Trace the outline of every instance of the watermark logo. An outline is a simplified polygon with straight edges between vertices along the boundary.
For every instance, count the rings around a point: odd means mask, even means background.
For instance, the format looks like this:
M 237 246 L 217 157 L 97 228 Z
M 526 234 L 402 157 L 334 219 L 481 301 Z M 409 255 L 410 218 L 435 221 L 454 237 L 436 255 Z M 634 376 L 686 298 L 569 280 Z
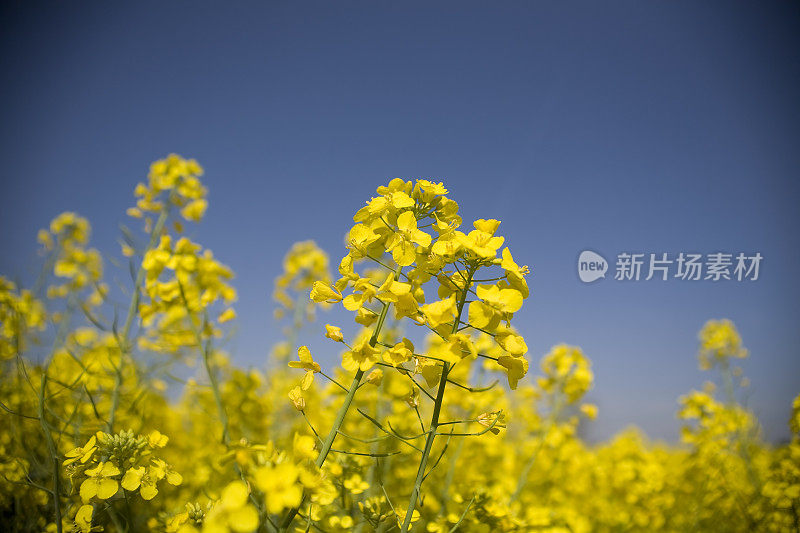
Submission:
M 604 277 L 608 269 L 608 262 L 600 255 L 592 251 L 587 250 L 580 253 L 578 261 L 578 275 L 582 282 L 586 283 L 590 283 Z
M 648 281 L 652 279 L 663 281 L 674 279 L 685 281 L 710 281 L 714 282 L 727 281 L 758 281 L 763 257 L 758 251 L 752 254 L 718 252 L 706 254 L 681 252 L 674 254 L 661 252 L 657 253 L 644 253 L 622 252 L 616 255 L 613 279 L 617 281 Z M 604 257 L 595 252 L 586 250 L 580 253 L 578 261 L 578 275 L 582 282 L 590 283 L 604 277 L 610 266 Z

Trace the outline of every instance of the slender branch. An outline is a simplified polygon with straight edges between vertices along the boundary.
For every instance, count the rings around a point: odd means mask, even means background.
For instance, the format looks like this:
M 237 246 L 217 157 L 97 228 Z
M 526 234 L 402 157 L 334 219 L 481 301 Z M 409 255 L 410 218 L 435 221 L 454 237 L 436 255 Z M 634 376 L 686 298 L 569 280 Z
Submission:
M 449 531 L 449 533 L 455 533 L 464 519 L 466 515 L 470 509 L 475 499 L 475 496 L 473 496 L 466 507 L 462 514 L 460 515 L 459 519 L 453 527 Z

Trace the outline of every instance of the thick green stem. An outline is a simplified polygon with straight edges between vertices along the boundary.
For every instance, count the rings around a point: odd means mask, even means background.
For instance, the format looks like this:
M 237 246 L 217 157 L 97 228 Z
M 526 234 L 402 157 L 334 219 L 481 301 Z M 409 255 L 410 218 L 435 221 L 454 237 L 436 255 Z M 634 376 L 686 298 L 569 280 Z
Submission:
M 441 377 L 434 406 L 434 409 L 425 445 L 408 507 L 402 527 L 401 532 L 406 533 L 410 527 L 416 503 L 420 493 L 428 458 L 431 451 L 438 427 L 439 415 L 441 409 L 446 382 L 450 367 L 449 363 L 444 363 L 444 366 Z
M 122 368 L 124 356 L 130 353 L 129 338 L 133 320 L 137 313 L 141 288 L 146 272 L 141 264 L 137 273 L 125 322 L 121 331 L 117 337 L 121 357 L 116 372 L 108 423 L 108 432 L 112 433 L 120 398 L 122 379 Z M 143 254 L 154 248 L 159 238 L 168 217 L 169 211 L 167 202 L 161 212 L 151 233 L 149 243 Z
M 319 468 L 323 465 L 329 453 L 335 439 L 343 423 L 345 417 L 353 400 L 364 373 L 360 368 L 355 375 L 342 405 L 338 411 L 337 416 L 331 429 L 323 443 L 322 448 L 315 462 Z

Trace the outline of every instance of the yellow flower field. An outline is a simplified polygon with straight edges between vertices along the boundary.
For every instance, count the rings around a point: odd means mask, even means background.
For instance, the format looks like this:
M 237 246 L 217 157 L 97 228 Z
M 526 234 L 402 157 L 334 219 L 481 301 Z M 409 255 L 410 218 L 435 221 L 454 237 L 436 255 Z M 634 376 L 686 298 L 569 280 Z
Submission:
M 542 356 L 529 354 L 523 334 L 514 327 L 514 315 L 533 298 L 526 279 L 529 269 L 502 236 L 500 221 L 458 211 L 457 192 L 436 181 L 395 179 L 363 194 L 364 206 L 356 212 L 334 276 L 327 254 L 310 240 L 295 244 L 283 257 L 284 273 L 274 282 L 275 319 L 284 325 L 285 340 L 272 348 L 270 371 L 242 370 L 221 347 L 236 319 L 234 273 L 209 250 L 183 236 L 184 226 L 201 222 L 209 203 L 198 162 L 171 155 L 152 164 L 146 181 L 135 186 L 135 205 L 126 212 L 140 231 L 121 234 L 121 254 L 130 261 L 130 283 L 123 288 L 112 287 L 105 270 L 113 268 L 91 244 L 90 222 L 71 212 L 60 214 L 37 236 L 42 249 L 42 272 L 34 286 L 24 287 L 0 276 L 0 423 L 0 531 L 215 532 L 446 532 L 800 531 L 800 397 L 794 400 L 790 442 L 776 447 L 761 440 L 758 420 L 740 401 L 745 378 L 735 363 L 749 354 L 733 323 L 721 318 L 699 325 L 698 363 L 710 380 L 677 400 L 676 409 L 684 424 L 679 445 L 654 444 L 634 429 L 601 444 L 588 444 L 579 437 L 579 426 L 597 415 L 598 407 L 583 400 L 595 382 L 590 359 L 579 347 L 559 344 Z M 350 338 L 337 325 L 318 322 L 321 310 L 341 305 L 360 327 Z M 328 368 L 308 347 L 308 330 L 325 339 L 339 364 Z

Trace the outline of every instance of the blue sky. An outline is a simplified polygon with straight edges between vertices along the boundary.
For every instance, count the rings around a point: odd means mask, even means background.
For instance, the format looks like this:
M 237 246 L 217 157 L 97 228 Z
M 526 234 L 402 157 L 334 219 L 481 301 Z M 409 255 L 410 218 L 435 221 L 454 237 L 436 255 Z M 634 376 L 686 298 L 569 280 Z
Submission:
M 0 198 L 0 273 L 24 279 L 36 263 L 35 234 L 58 212 L 74 209 L 94 222 L 94 245 L 118 255 L 118 226 L 149 163 L 172 151 L 196 158 L 205 166 L 211 204 L 205 221 L 190 233 L 237 272 L 239 331 L 232 347 L 239 363 L 261 365 L 280 330 L 271 322 L 271 285 L 286 250 L 297 240 L 314 239 L 338 261 L 353 213 L 389 178 L 433 177 L 446 183 L 466 219 L 497 217 L 516 259 L 533 267 L 532 295 L 516 319 L 535 361 L 559 341 L 580 345 L 593 360 L 597 381 L 590 397 L 600 405 L 600 415 L 587 434 L 602 439 L 633 423 L 657 438 L 677 439 L 676 398 L 705 380 L 696 363 L 697 332 L 707 318 L 729 317 L 736 322 L 752 355 L 743 367 L 752 380 L 749 399 L 771 439 L 786 438 L 790 401 L 799 391 L 800 239 L 797 235 L 800 150 L 800 6 L 794 3 L 660 2 L 413 3 L 176 2 L 3 4 L 0 24 L 2 194 Z M 764 257 L 758 282 L 615 282 L 611 277 L 586 286 L 576 277 L 576 256 L 588 248 L 613 260 L 618 252 L 760 252 Z

